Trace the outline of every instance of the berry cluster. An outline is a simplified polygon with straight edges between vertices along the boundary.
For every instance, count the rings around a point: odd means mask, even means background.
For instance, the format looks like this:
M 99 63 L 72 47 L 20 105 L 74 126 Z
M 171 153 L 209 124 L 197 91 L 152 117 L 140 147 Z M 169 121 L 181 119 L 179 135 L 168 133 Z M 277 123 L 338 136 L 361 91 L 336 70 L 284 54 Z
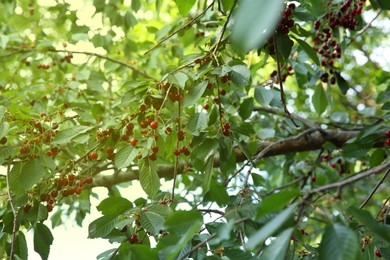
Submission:
M 387 140 L 386 138 L 385 144 L 389 146 L 390 146 L 390 131 L 387 131 L 386 134 Z
M 329 13 L 314 23 L 314 29 L 317 33 L 314 39 L 315 48 L 322 57 L 321 62 L 321 66 L 324 67 L 325 71 L 320 78 L 323 83 L 330 81 L 331 85 L 336 83 L 336 77 L 334 76 L 330 77 L 329 74 L 335 74 L 336 72 L 334 66 L 336 59 L 340 59 L 342 55 L 341 45 L 336 40 L 333 31 L 339 27 L 351 30 L 355 30 L 358 23 L 356 19 L 356 16 L 361 14 L 364 2 L 355 0 L 348 0 L 340 6 L 336 4 L 328 3 Z
M 278 25 L 276 29 L 277 31 L 283 34 L 287 34 L 290 32 L 290 28 L 292 28 L 293 27 L 295 23 L 294 20 L 290 19 L 290 17 L 296 7 L 297 6 L 293 3 L 292 3 L 288 5 L 286 9 L 282 11 L 282 18 Z
M 335 162 L 331 162 L 330 165 L 330 167 L 334 169 L 338 169 L 339 176 L 340 175 L 345 174 L 345 173 L 349 174 L 352 172 L 349 170 L 347 170 L 347 168 L 345 164 L 341 159 L 339 159 Z M 322 156 L 322 161 L 328 161 L 332 160 L 332 156 L 331 154 L 327 154 Z
M 91 184 L 93 181 L 92 177 L 80 178 L 75 175 L 71 173 L 68 176 L 57 179 L 54 182 L 53 188 L 47 192 L 41 193 L 39 197 L 40 201 L 46 204 L 45 206 L 48 212 L 52 211 L 54 207 L 59 194 L 61 194 L 63 198 L 73 195 L 80 195 L 84 186 L 87 184 Z M 23 210 L 26 213 L 28 213 L 32 206 L 32 203 L 27 203 L 29 204 L 24 205 Z
M 292 72 L 293 69 L 292 66 L 288 66 L 286 70 L 282 75 L 281 78 L 282 82 L 285 82 L 286 81 L 287 77 L 293 75 Z M 274 79 L 278 74 L 278 72 L 279 71 L 275 70 L 270 74 L 270 77 Z M 277 78 L 273 81 L 277 82 L 278 80 L 278 78 Z
M 64 62 L 71 63 L 71 58 L 72 60 L 73 56 L 70 52 L 70 54 L 68 54 L 65 56 L 61 58 L 60 57 L 60 62 L 62 63 Z

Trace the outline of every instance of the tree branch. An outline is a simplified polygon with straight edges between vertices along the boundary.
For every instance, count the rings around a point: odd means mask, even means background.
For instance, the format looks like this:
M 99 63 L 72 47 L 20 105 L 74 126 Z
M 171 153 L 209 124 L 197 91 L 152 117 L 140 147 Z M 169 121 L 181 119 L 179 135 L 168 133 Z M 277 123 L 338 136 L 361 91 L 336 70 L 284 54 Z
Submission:
M 354 137 L 356 137 L 359 131 L 331 130 L 325 130 L 311 129 L 297 136 L 283 139 L 276 141 L 266 141 L 259 143 L 257 153 L 258 159 L 262 158 L 287 154 L 321 149 L 323 144 L 327 142 L 331 142 L 337 147 L 342 147 L 345 142 Z M 109 187 L 116 184 L 124 182 L 138 179 L 139 169 L 130 169 L 130 170 L 107 176 L 97 175 L 94 179 L 93 186 L 102 186 Z M 173 177 L 174 167 L 171 165 L 161 165 L 158 169 L 158 174 L 160 178 L 167 178 L 169 179 Z M 236 147 L 234 151 L 236 155 L 236 162 L 242 162 L 248 159 L 240 148 Z M 183 163 L 178 165 L 177 174 L 183 174 L 188 172 L 188 166 Z M 219 167 L 220 163 L 220 157 L 215 155 L 214 163 L 214 167 Z

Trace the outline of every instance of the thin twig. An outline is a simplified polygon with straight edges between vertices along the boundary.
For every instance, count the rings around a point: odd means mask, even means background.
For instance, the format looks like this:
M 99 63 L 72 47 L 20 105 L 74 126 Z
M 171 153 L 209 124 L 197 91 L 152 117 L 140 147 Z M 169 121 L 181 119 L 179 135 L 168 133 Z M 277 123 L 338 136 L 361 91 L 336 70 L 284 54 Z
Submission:
M 228 24 L 229 22 L 234 9 L 237 3 L 237 0 L 235 0 L 233 3 L 226 21 L 222 29 L 222 31 L 218 40 L 212 52 L 213 57 L 214 57 L 218 64 L 218 61 L 216 57 L 216 53 L 222 40 Z
M 153 47 L 145 52 L 144 55 L 146 55 L 154 50 L 167 40 L 179 32 L 185 29 L 190 26 L 198 19 L 206 13 L 208 9 L 210 9 L 214 4 L 214 0 L 205 10 L 198 15 L 192 19 L 186 24 L 170 34 L 161 40 Z
M 223 215 L 226 213 L 224 212 L 219 210 L 213 209 L 197 209 L 198 211 L 208 213 L 214 213 L 218 214 Z
M 328 190 L 346 186 L 347 185 L 365 178 L 372 175 L 376 174 L 382 171 L 387 169 L 388 171 L 390 168 L 390 161 L 388 162 L 383 164 L 379 166 L 372 168 L 368 170 L 357 173 L 351 177 L 343 180 L 339 182 L 333 183 L 319 187 L 310 191 L 309 190 L 309 195 L 322 192 Z
M 353 38 L 351 38 L 351 40 L 347 43 L 347 47 L 348 46 L 353 43 L 352 42 L 356 40 L 357 36 L 358 37 L 366 31 L 367 31 L 370 26 L 371 28 L 372 23 L 378 18 L 383 11 L 383 9 L 381 9 L 374 18 L 359 31 L 357 32 Z
M 8 192 L 8 196 L 10 204 L 13 214 L 14 218 L 13 223 L 12 237 L 11 244 L 9 259 L 12 260 L 14 259 L 15 241 L 17 229 L 18 217 L 18 212 L 14 204 L 12 196 L 12 192 L 11 190 L 9 177 L 10 171 L 10 165 L 8 165 L 7 168 L 7 173 L 6 177 Z
M 376 185 L 364 201 L 360 206 L 359 208 L 362 209 L 369 201 L 375 193 L 379 187 L 384 181 L 386 179 L 390 172 L 390 168 L 389 168 L 386 173 Z
M 288 110 L 285 98 L 283 84 L 281 74 L 281 66 L 280 62 L 279 57 L 277 46 L 276 38 L 274 36 L 273 39 L 275 48 L 277 65 L 278 74 L 278 78 L 280 87 L 280 93 L 281 99 L 283 106 L 285 112 L 292 122 L 298 129 L 299 127 L 295 122 L 290 113 Z
M 301 181 L 307 177 L 305 176 L 301 176 L 300 178 L 296 179 L 295 180 L 291 182 L 281 186 L 269 191 L 261 196 L 264 196 L 265 197 L 270 195 L 276 191 L 284 189 L 289 187 L 295 184 L 300 182 Z
M 390 200 L 390 196 L 388 196 L 388 197 L 384 202 L 378 212 L 376 216 L 375 220 L 378 220 L 379 216 L 382 214 L 382 210 L 386 207 L 386 205 Z

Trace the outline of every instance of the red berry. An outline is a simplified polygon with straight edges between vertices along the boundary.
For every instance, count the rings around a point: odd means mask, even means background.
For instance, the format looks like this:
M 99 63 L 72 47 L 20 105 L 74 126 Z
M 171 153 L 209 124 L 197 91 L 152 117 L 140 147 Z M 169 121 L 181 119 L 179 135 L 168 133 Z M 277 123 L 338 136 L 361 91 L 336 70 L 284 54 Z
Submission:
M 85 179 L 85 183 L 90 184 L 93 182 L 93 181 L 92 177 L 87 177 L 89 178 Z
M 22 154 L 26 154 L 30 152 L 30 148 L 27 146 L 22 146 L 20 149 L 20 153 Z
M 158 153 L 159 149 L 158 146 L 156 146 L 152 147 L 153 154 L 154 152 L 155 154 Z
M 75 180 L 75 175 L 73 174 L 69 174 L 68 178 L 69 182 L 74 182 Z
M 311 179 L 311 180 L 314 184 L 316 181 L 316 177 L 314 175 Z
M 137 143 L 138 140 L 136 138 L 132 138 L 130 142 L 131 146 L 135 147 Z
M 54 199 L 55 198 L 58 196 L 58 191 L 57 190 L 53 190 L 51 193 L 51 195 Z
M 49 204 L 47 204 L 46 207 L 48 212 L 51 212 L 53 209 L 53 205 Z
M 147 121 L 141 121 L 140 124 L 141 128 L 146 128 L 148 125 Z
M 228 123 L 225 123 L 223 126 L 224 129 L 230 129 L 231 127 L 232 126 Z
M 152 121 L 149 126 L 153 129 L 157 129 L 158 125 L 158 121 Z
M 178 139 L 179 141 L 183 141 L 184 139 L 184 132 L 183 131 L 179 131 L 178 134 Z
M 206 110 L 210 109 L 209 108 L 209 104 L 205 103 L 207 104 L 204 104 L 203 108 Z
M 375 251 L 375 255 L 378 257 L 382 257 L 382 256 L 379 250 L 378 249 Z
M 88 156 L 90 160 L 96 160 L 98 158 L 98 154 L 95 152 L 91 152 L 91 154 L 90 152 Z
M 332 168 L 336 168 L 338 166 L 334 163 L 332 164 L 331 165 Z
M 388 139 L 385 141 L 386 145 L 390 146 L 390 139 Z
M 106 149 L 107 154 L 113 154 L 113 148 L 109 147 L 107 148 Z
M 140 111 L 141 113 L 145 112 L 146 108 L 147 108 L 145 104 L 142 104 L 140 107 Z
M 387 131 L 386 133 L 386 137 L 390 138 L 390 131 Z
M 78 195 L 80 195 L 82 191 L 82 189 L 83 188 L 79 187 L 75 189 L 75 193 Z
M 26 213 L 28 213 L 31 208 L 31 205 L 30 204 L 26 204 L 23 208 L 23 211 Z
M 138 236 L 136 234 L 132 234 L 128 240 L 130 243 L 131 244 L 135 244 L 139 242 Z
M 153 154 L 149 154 L 148 157 L 149 159 L 153 161 L 157 160 L 157 158 L 156 153 L 151 153 Z
M 227 95 L 226 94 L 226 90 L 225 89 L 221 89 L 220 91 L 220 95 L 223 96 Z
M 230 130 L 228 129 L 223 129 L 223 135 L 228 136 L 230 136 Z
M 173 153 L 174 153 L 175 156 L 179 156 L 180 154 L 180 150 L 179 149 L 175 149 Z
M 172 133 L 172 129 L 169 127 L 168 126 L 165 130 L 165 132 L 168 136 L 169 135 Z

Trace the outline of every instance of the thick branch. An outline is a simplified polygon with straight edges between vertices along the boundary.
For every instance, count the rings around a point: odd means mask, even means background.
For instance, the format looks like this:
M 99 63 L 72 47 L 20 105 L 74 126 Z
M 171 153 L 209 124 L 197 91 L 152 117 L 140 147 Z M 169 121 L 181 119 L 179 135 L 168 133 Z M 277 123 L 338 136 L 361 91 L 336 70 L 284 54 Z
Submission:
M 306 134 L 301 134 L 295 137 L 287 138 L 276 141 L 266 141 L 259 144 L 258 153 L 262 155 L 261 157 L 267 157 L 287 154 L 321 149 L 323 144 L 327 142 L 331 142 L 337 147 L 342 147 L 345 142 L 354 137 L 360 132 L 356 131 L 332 130 L 318 130 L 314 129 Z M 128 170 L 128 171 L 108 176 L 96 176 L 94 180 L 94 186 L 104 186 L 108 187 L 120 183 L 138 179 L 138 170 Z M 163 165 L 158 167 L 158 175 L 162 178 L 173 178 L 174 168 L 172 165 Z M 236 147 L 234 150 L 237 162 L 242 162 L 248 159 L 240 148 Z M 186 168 L 184 164 L 180 164 L 177 170 L 178 175 L 186 172 Z M 214 167 L 218 167 L 220 164 L 220 158 L 215 155 Z

